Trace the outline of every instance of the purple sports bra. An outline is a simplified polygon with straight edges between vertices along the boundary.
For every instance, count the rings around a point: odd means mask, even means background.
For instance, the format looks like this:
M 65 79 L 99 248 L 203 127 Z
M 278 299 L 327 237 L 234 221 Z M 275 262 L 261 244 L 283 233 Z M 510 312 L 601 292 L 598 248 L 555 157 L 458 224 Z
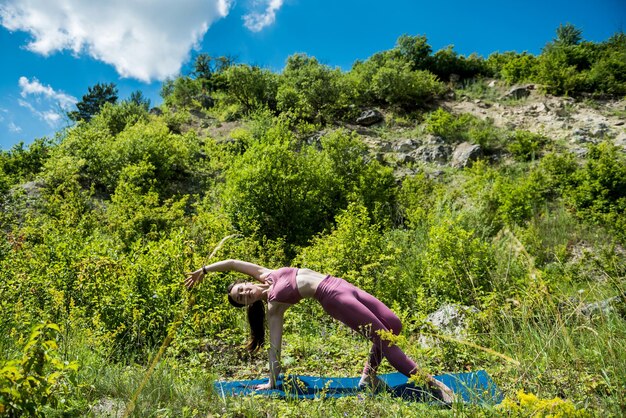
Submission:
M 297 287 L 296 276 L 299 268 L 284 267 L 274 271 L 266 278 L 266 282 L 271 284 L 270 290 L 268 294 L 268 302 L 276 302 L 292 304 L 299 302 L 302 298 Z

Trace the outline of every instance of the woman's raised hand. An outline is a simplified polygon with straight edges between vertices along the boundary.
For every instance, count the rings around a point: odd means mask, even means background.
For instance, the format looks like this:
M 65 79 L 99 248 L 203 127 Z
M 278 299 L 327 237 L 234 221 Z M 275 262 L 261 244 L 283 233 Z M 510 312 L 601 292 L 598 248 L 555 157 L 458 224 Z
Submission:
M 272 272 L 272 270 L 270 270 L 263 273 L 259 276 L 259 281 L 263 283 L 266 283 L 266 279 Z
M 190 289 L 194 287 L 194 285 L 202 281 L 204 277 L 204 272 L 202 268 L 199 269 L 193 272 L 187 273 L 187 278 L 186 278 L 184 283 L 187 288 Z

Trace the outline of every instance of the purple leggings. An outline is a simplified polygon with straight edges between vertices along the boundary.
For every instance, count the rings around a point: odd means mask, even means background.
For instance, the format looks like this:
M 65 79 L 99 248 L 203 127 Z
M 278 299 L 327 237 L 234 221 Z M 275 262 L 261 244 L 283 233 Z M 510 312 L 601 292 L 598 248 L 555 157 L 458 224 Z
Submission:
M 370 353 L 368 362 L 365 366 L 364 373 L 375 372 L 384 355 L 394 368 L 408 377 L 417 370 L 416 364 L 396 345 L 390 346 L 388 341 L 382 340 L 376 331 L 381 330 L 390 331 L 397 336 L 400 332 L 402 325 L 398 317 L 384 304 L 373 296 L 342 279 L 331 276 L 327 276 L 318 286 L 314 298 L 318 300 L 326 312 L 330 315 L 371 340 L 373 344 Z

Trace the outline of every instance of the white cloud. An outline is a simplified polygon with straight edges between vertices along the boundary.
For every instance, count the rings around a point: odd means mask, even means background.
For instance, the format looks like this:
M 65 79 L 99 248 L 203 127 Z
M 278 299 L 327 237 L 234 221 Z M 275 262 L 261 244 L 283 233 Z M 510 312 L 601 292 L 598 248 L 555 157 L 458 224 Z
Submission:
M 243 16 L 244 24 L 248 29 L 254 32 L 258 32 L 275 22 L 276 16 L 276 12 L 280 9 L 283 4 L 284 0 L 263 0 L 265 1 L 256 2 L 258 8 L 264 8 L 263 12 L 254 11 Z
M 9 131 L 12 133 L 18 133 L 22 132 L 22 128 L 18 126 L 13 122 L 10 122 L 8 126 Z
M 97 1 L 73 0 L 4 0 L 0 8 L 0 23 L 9 30 L 29 32 L 34 39 L 26 46 L 31 51 L 45 55 L 64 50 L 71 50 L 77 55 L 85 53 L 96 59 L 112 65 L 122 77 L 130 77 L 148 82 L 155 79 L 162 80 L 179 72 L 183 62 L 188 59 L 190 50 L 197 45 L 213 22 L 227 15 L 234 0 L 190 0 L 182 1 L 160 0 L 119 0 Z
M 29 110 L 40 119 L 44 121 L 51 127 L 57 127 L 66 111 L 70 110 L 78 101 L 75 97 L 56 90 L 48 85 L 43 85 L 38 79 L 34 78 L 31 80 L 23 76 L 19 78 L 18 84 L 21 90 L 20 96 L 24 99 L 18 99 L 18 104 L 23 107 Z M 34 103 L 27 100 L 31 96 L 35 97 Z
M 47 99 L 57 103 L 63 109 L 67 110 L 77 103 L 78 100 L 74 97 L 61 92 L 57 92 L 50 86 L 44 86 L 35 78 L 31 81 L 22 76 L 19 80 L 18 83 L 21 89 L 21 95 L 24 99 L 29 95 L 42 95 Z

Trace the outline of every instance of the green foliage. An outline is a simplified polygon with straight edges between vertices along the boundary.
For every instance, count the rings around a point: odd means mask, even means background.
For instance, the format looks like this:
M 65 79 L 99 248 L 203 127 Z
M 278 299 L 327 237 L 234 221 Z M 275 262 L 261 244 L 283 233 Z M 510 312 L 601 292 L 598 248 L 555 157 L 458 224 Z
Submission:
M 524 53 L 515 56 L 510 59 L 508 59 L 506 63 L 500 67 L 500 73 L 503 79 L 509 83 L 513 83 L 528 82 L 536 79 L 538 70 L 538 60 L 535 56 L 524 52 Z
M 277 107 L 280 111 L 293 113 L 296 117 L 310 121 L 330 121 L 333 117 L 341 114 L 347 104 L 342 83 L 342 72 L 338 69 L 332 69 L 319 63 L 317 59 L 303 54 L 296 54 L 289 57 L 281 78 L 276 95 Z
M 204 92 L 212 92 L 226 88 L 225 87 L 227 82 L 224 74 L 234 63 L 234 59 L 226 56 L 216 57 L 212 57 L 208 54 L 202 53 L 195 58 L 193 74 L 200 83 Z
M 104 105 L 106 103 L 116 104 L 118 97 L 118 91 L 114 83 L 97 83 L 96 85 L 88 87 L 88 93 L 83 96 L 81 101 L 76 104 L 78 111 L 71 111 L 67 113 L 68 117 L 76 122 L 81 121 L 90 121 L 92 117 L 96 115 Z
M 454 51 L 453 46 L 448 46 L 447 48 L 437 51 L 432 58 L 429 70 L 443 80 L 452 80 L 452 74 L 456 75 L 460 79 L 471 78 L 486 73 L 482 58 L 474 54 L 468 57 L 460 56 Z
M 396 49 L 403 59 L 410 63 L 412 70 L 427 70 L 430 62 L 429 58 L 432 52 L 431 46 L 427 42 L 426 36 L 412 36 L 405 34 L 399 37 L 396 42 Z
M 431 134 L 442 137 L 446 142 L 453 143 L 460 142 L 468 138 L 467 135 L 471 126 L 477 122 L 476 117 L 466 113 L 463 114 L 458 117 L 439 107 L 436 111 L 430 113 L 425 120 L 425 131 Z
M 569 23 L 565 25 L 560 24 L 556 31 L 557 35 L 556 39 L 554 41 L 555 44 L 566 46 L 571 46 L 579 44 L 582 39 L 582 30 L 578 29 L 573 25 Z
M 146 103 L 137 103 L 134 101 L 125 101 L 120 104 L 115 105 L 108 103 L 104 104 L 100 110 L 99 119 L 103 121 L 111 135 L 116 135 L 123 131 L 127 127 L 131 126 L 141 121 L 145 123 L 148 119 L 148 113 Z M 136 98 L 137 100 L 141 100 L 141 98 Z
M 378 226 L 372 223 L 365 207 L 355 204 L 350 204 L 347 209 L 337 215 L 336 226 L 328 235 L 319 235 L 312 239 L 311 244 L 301 252 L 295 260 L 297 264 L 319 271 L 324 271 L 343 278 L 369 292 L 378 295 L 384 299 L 386 295 L 380 291 L 392 287 L 385 284 L 386 279 L 385 268 L 390 258 L 385 249 L 383 237 Z
M 410 110 L 419 107 L 429 100 L 442 94 L 445 90 L 444 86 L 440 83 L 435 75 L 427 71 L 412 71 L 409 64 L 398 60 L 389 60 L 372 76 L 372 89 L 374 97 L 378 100 L 389 105 L 393 105 L 398 106 L 406 110 Z
M 0 415 L 11 417 L 17 417 L 25 415 L 35 417 L 43 417 L 47 415 L 48 408 L 63 408 L 63 404 L 70 393 L 74 375 L 78 368 L 78 363 L 63 361 L 59 351 L 58 342 L 60 331 L 59 327 L 53 323 L 40 323 L 34 327 L 27 342 L 24 346 L 22 358 L 17 360 L 4 361 L 0 369 Z
M 15 145 L 7 152 L 0 152 L 0 168 L 6 177 L 7 182 L 14 183 L 32 180 L 41 170 L 45 162 L 48 158 L 53 145 L 52 141 L 47 138 L 35 139 L 27 148 L 22 141 Z
M 531 161 L 537 159 L 542 148 L 548 141 L 544 136 L 526 131 L 515 130 L 508 140 L 508 151 L 512 153 L 514 158 L 519 161 Z
M 439 303 L 446 302 L 455 302 L 470 305 L 479 305 L 482 298 L 492 290 L 492 282 L 490 273 L 494 265 L 493 253 L 490 244 L 475 236 L 473 232 L 462 227 L 457 219 L 445 217 L 430 227 L 428 234 L 429 239 L 426 249 L 422 268 L 424 281 L 422 285 L 426 293 L 428 302 L 431 309 L 436 308 Z
M 128 165 L 123 168 L 115 193 L 111 197 L 111 202 L 107 209 L 107 216 L 110 228 L 126 243 L 130 243 L 142 237 L 158 236 L 171 229 L 182 226 L 182 221 L 188 196 L 184 196 L 179 200 L 169 199 L 161 203 L 156 187 L 156 182 L 154 178 L 154 167 L 149 163 L 144 161 L 137 165 Z
M 224 73 L 228 84 L 227 91 L 227 100 L 232 101 L 240 105 L 243 109 L 244 113 L 249 113 L 257 109 L 264 107 L 275 109 L 277 105 L 276 98 L 278 86 L 278 77 L 271 72 L 255 66 L 241 65 L 230 66 Z
M 606 225 L 613 229 L 623 241 L 626 237 L 626 159 L 614 145 L 606 142 L 590 148 L 586 164 L 574 173 L 573 183 L 566 192 L 567 199 L 576 208 L 578 215 L 595 223 Z
M 141 90 L 137 90 L 132 92 L 127 102 L 131 103 L 147 111 L 150 109 L 150 105 L 151 103 L 150 99 L 146 98 Z
M 410 226 L 415 229 L 427 222 L 429 214 L 433 209 L 437 196 L 436 197 L 437 184 L 433 180 L 428 178 L 423 172 L 414 176 L 408 177 L 403 181 L 399 195 L 399 199 L 401 206 L 404 210 L 404 216 Z
M 161 90 L 161 95 L 163 98 L 166 105 L 170 107 L 174 106 L 183 108 L 198 107 L 211 107 L 209 106 L 203 106 L 212 104 L 212 102 L 202 94 L 202 85 L 201 81 L 190 77 L 183 76 L 172 80 L 168 80 L 163 83 Z
M 363 145 L 359 143 L 357 138 L 340 131 L 322 140 L 322 151 L 308 145 L 296 150 L 294 138 L 281 126 L 269 131 L 262 140 L 251 145 L 226 173 L 225 199 L 228 213 L 236 226 L 246 235 L 253 234 L 271 239 L 285 238 L 287 243 L 302 245 L 311 237 L 330 225 L 339 210 L 344 209 L 350 200 L 361 201 L 375 216 L 386 217 L 393 206 L 392 174 L 390 170 L 369 159 Z
M 58 150 L 59 156 L 66 156 L 82 167 L 80 174 L 82 183 L 93 186 L 109 194 L 113 193 L 118 182 L 120 174 L 126 166 L 147 162 L 154 168 L 155 187 L 169 195 L 178 188 L 176 183 L 187 179 L 190 174 L 190 165 L 193 153 L 192 146 L 196 140 L 193 134 L 180 135 L 171 133 L 163 120 L 149 122 L 141 108 L 131 104 L 126 104 L 119 107 L 106 108 L 88 124 L 84 124 L 71 131 Z M 45 167 L 47 171 L 54 172 L 59 169 L 52 163 Z M 116 132 L 124 123 L 126 124 L 122 131 Z M 68 160 L 59 158 L 55 162 Z
M 571 63 L 566 48 L 577 48 L 575 47 L 565 47 L 559 48 L 551 48 L 542 54 L 538 62 L 537 81 L 545 86 L 544 88 L 547 93 L 557 95 L 570 95 L 578 91 L 585 90 L 582 86 L 584 79 L 581 73 L 578 72 L 575 64 Z

